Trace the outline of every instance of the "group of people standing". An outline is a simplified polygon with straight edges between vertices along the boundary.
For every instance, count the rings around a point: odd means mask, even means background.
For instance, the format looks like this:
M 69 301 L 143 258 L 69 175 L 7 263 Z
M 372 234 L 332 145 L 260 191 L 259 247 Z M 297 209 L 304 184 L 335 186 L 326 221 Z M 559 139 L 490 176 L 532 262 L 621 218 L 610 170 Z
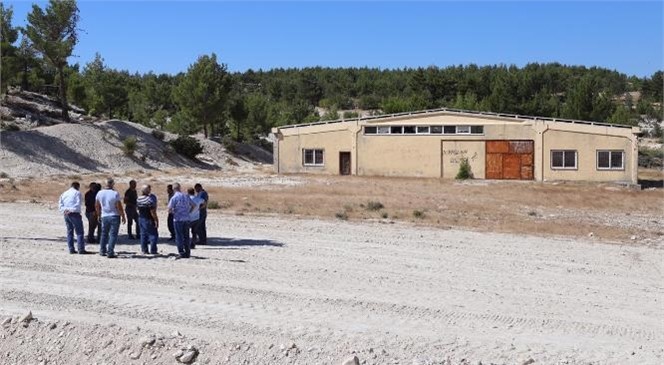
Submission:
M 59 210 L 63 214 L 67 230 L 67 243 L 70 254 L 86 254 L 83 223 L 81 214 L 83 203 L 86 210 L 85 214 L 88 221 L 88 233 L 87 240 L 89 244 L 99 243 L 99 254 L 111 258 L 116 258 L 115 248 L 121 223 L 127 225 L 129 239 L 140 239 L 141 250 L 143 254 L 157 254 L 159 220 L 157 212 L 157 198 L 152 192 L 151 185 L 143 185 L 139 194 L 136 181 L 131 180 L 122 200 L 116 189 L 114 179 L 108 178 L 104 187 L 94 182 L 89 184 L 89 190 L 82 196 L 79 182 L 73 182 L 70 188 L 61 195 L 59 201 Z M 168 202 L 168 213 L 167 224 L 170 235 L 169 241 L 175 240 L 180 258 L 189 258 L 191 249 L 198 245 L 207 245 L 207 226 L 206 228 L 208 194 L 199 183 L 188 189 L 186 194 L 181 191 L 182 187 L 178 182 L 167 186 Z M 135 223 L 137 236 L 132 235 L 132 227 Z M 74 232 L 77 237 L 77 248 L 74 244 Z

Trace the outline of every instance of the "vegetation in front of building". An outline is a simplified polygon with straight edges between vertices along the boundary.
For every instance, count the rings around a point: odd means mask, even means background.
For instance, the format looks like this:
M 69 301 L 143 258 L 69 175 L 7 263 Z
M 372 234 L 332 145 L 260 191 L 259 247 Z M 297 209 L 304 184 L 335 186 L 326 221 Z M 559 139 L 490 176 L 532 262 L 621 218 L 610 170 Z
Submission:
M 458 180 L 463 180 L 472 179 L 473 175 L 470 164 L 467 158 L 462 158 L 459 166 L 459 170 L 456 176 L 457 181 Z

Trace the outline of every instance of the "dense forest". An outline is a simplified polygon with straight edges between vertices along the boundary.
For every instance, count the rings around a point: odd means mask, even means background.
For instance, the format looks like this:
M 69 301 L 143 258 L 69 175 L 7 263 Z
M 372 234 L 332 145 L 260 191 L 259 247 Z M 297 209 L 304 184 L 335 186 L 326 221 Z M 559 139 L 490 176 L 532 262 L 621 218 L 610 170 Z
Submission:
M 183 134 L 203 131 L 206 135 L 229 136 L 237 140 L 252 141 L 266 134 L 272 126 L 354 117 L 361 111 L 384 114 L 442 107 L 577 119 L 635 125 L 641 120 L 662 120 L 663 74 L 660 70 L 649 77 L 640 78 L 604 68 L 533 63 L 520 67 L 509 65 L 480 66 L 470 65 L 394 69 L 360 68 L 329 68 L 317 67 L 229 72 L 227 66 L 215 54 L 199 56 L 187 69 L 175 75 L 147 73 L 141 74 L 115 69 L 105 63 L 101 54 L 85 65 L 67 63 L 78 39 L 77 24 L 79 17 L 76 1 L 51 1 L 42 9 L 34 5 L 25 29 L 13 26 L 13 11 L 0 3 L 2 45 L 2 94 L 12 87 L 59 96 L 64 106 L 68 102 L 83 108 L 90 114 L 110 118 L 120 118 Z M 654 133 L 662 134 L 658 127 Z

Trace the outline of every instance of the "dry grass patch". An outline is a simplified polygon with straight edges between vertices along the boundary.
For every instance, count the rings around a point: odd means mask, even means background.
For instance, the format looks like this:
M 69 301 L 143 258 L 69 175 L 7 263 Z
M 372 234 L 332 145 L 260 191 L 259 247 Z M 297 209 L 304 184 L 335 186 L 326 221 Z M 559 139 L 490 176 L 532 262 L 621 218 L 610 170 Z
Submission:
M 200 177 L 213 202 L 217 201 L 221 210 L 238 214 L 279 214 L 328 219 L 346 219 L 356 221 L 381 219 L 400 220 L 447 229 L 451 227 L 481 231 L 586 237 L 593 231 L 595 238 L 628 241 L 631 236 L 658 238 L 664 234 L 662 211 L 664 204 L 664 191 L 660 189 L 638 191 L 609 184 L 510 182 L 475 181 L 460 183 L 450 180 L 403 178 L 297 176 L 306 182 L 300 185 L 271 185 L 267 187 L 235 187 L 215 186 L 214 178 L 233 179 L 227 172 L 207 172 L 202 176 L 196 170 L 153 172 L 150 182 L 161 203 L 166 201 L 166 185 L 175 181 L 195 180 Z M 71 181 L 62 176 L 20 181 L 21 190 L 15 191 L 6 183 L 0 189 L 0 201 L 14 200 L 55 202 L 60 194 L 69 187 Z M 82 176 L 80 180 L 85 187 L 89 181 L 103 182 L 107 175 L 96 174 Z M 116 189 L 122 193 L 127 188 L 126 181 L 117 182 Z M 248 175 L 237 175 L 238 180 L 246 179 Z M 269 179 L 268 174 L 252 176 Z M 274 181 L 285 178 L 281 176 Z

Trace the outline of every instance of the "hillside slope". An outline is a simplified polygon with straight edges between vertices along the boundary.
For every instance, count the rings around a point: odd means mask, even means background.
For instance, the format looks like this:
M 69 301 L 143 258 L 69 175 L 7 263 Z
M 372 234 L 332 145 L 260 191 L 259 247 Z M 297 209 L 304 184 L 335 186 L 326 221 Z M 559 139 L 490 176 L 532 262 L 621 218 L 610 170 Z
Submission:
M 85 115 L 85 111 L 71 104 L 70 117 L 73 123 L 65 123 L 60 118 L 60 112 L 57 100 L 45 95 L 12 89 L 3 99 L 0 108 L 1 131 L 0 136 L 0 172 L 13 177 L 104 172 L 116 173 L 132 170 L 161 170 L 179 168 L 217 169 L 249 171 L 259 164 L 272 162 L 271 152 L 256 146 L 237 144 L 229 151 L 220 143 L 206 139 L 202 136 L 194 136 L 201 144 L 204 150 L 195 161 L 184 157 L 175 152 L 168 142 L 176 138 L 176 134 L 164 133 L 164 140 L 154 137 L 152 129 L 129 121 L 105 120 Z M 132 136 L 137 138 L 137 147 L 132 157 L 123 152 L 123 140 Z
M 209 140 L 199 139 L 205 150 L 201 158 L 204 162 L 190 160 L 176 153 L 166 141 L 176 137 L 167 133 L 164 142 L 152 136 L 150 129 L 134 123 L 116 120 L 97 123 L 75 124 L 61 124 L 24 131 L 0 132 L 0 171 L 14 177 L 21 177 L 70 173 L 117 172 L 140 169 L 159 170 L 179 168 L 226 169 L 242 170 L 253 169 L 255 165 L 253 162 L 235 157 L 228 153 L 221 144 Z M 133 157 L 124 154 L 122 141 L 130 136 L 135 136 L 138 143 Z

